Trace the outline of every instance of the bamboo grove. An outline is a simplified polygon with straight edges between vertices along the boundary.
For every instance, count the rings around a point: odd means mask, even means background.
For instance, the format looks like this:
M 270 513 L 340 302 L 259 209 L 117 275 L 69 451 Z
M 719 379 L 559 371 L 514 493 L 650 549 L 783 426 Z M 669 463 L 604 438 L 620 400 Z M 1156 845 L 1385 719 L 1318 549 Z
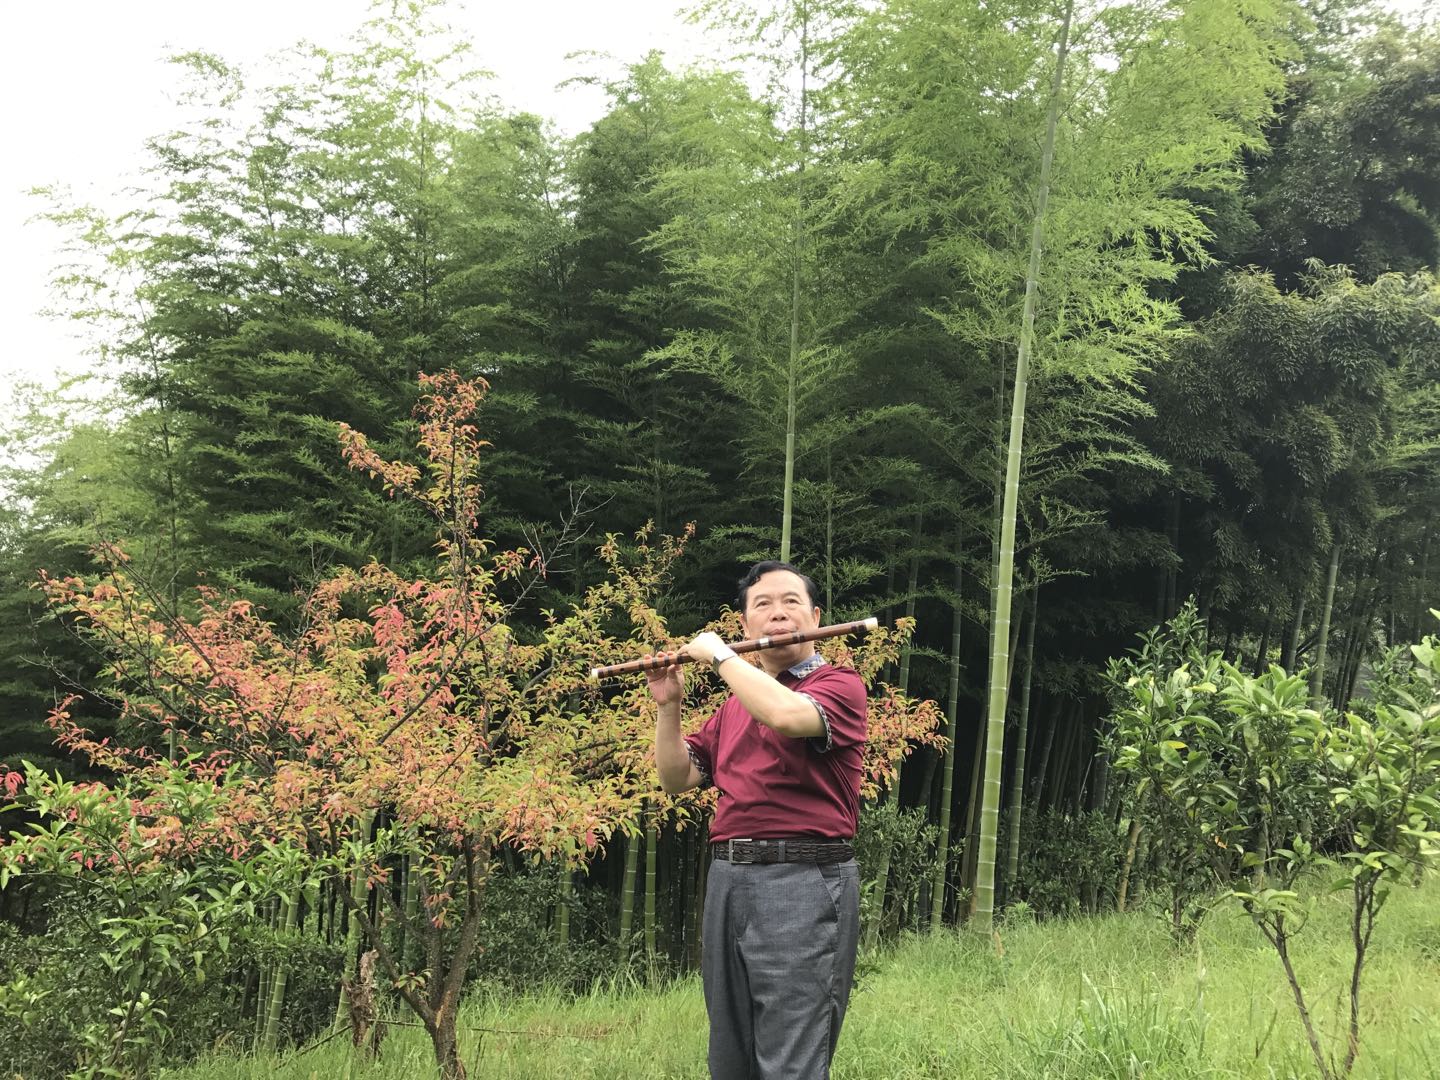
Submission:
M 182 116 L 150 141 L 146 181 L 118 216 L 40 193 L 74 255 L 55 275 L 66 312 L 90 334 L 104 391 L 31 392 L 10 426 L 0 538 L 0 778 L 48 794 L 37 811 L 86 820 L 125 851 L 127 798 L 169 822 L 154 845 L 232 844 L 245 858 L 113 885 L 111 977 L 143 969 L 122 1024 L 93 1015 L 53 1050 L 94 1067 L 152 1068 L 228 1031 L 265 1048 L 352 1021 L 356 1042 L 379 1040 L 377 985 L 405 1000 L 453 1077 L 455 1001 L 472 982 L 585 984 L 621 969 L 656 979 L 698 963 L 706 805 L 663 797 L 647 771 L 643 693 L 582 688 L 587 667 L 720 625 L 742 563 L 788 556 L 816 577 L 830 623 L 877 614 L 892 631 L 851 652 L 872 683 L 872 750 L 862 834 L 866 942 L 956 924 L 985 929 L 1007 904 L 1054 916 L 1118 909 L 1164 893 L 1186 921 L 1181 859 L 1139 829 L 1112 664 L 1148 628 L 1178 619 L 1195 650 L 1236 674 L 1305 671 L 1304 705 L 1343 708 L 1389 670 L 1394 647 L 1434 634 L 1440 584 L 1440 40 L 1363 3 L 786 0 L 762 10 L 716 1 L 696 13 L 732 59 L 684 70 L 648 54 L 608 76 L 605 113 L 573 138 L 488 96 L 473 45 L 447 27 L 443 3 L 382 4 L 344 52 L 296 47 L 285 80 L 257 86 L 217 55 L 177 54 Z M 0 886 L 3 961 L 83 907 L 79 894 L 17 875 Z M 8 1023 L 30 1022 L 60 999 L 21 979 L 0 1000 Z M 155 1002 L 209 973 L 182 1025 Z M 243 716 L 287 716 L 294 690 L 305 686 L 304 722 L 262 731 Z M 240 771 L 237 801 L 207 802 L 193 785 Z M 324 827 L 299 812 L 304 789 L 330 800 Z

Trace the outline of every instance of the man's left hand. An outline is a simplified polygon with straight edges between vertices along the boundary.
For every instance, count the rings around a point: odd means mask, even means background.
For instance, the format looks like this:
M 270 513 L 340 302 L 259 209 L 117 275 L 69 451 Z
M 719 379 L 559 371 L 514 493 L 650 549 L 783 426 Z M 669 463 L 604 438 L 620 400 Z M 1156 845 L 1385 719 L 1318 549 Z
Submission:
M 683 647 L 683 651 L 696 662 L 708 666 L 712 664 L 715 654 L 725 644 L 718 634 L 710 631 L 699 635 Z

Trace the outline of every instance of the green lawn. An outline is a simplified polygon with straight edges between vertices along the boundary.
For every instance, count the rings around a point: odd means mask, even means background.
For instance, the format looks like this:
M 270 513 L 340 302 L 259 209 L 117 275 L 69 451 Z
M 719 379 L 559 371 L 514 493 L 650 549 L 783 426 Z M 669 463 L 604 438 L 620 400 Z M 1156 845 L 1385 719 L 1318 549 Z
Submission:
M 870 961 L 852 1001 L 834 1070 L 837 1080 L 920 1078 L 1290 1077 L 1316 1073 L 1274 951 L 1238 910 L 1226 904 L 1211 914 L 1194 945 L 1176 948 L 1158 918 L 1145 914 L 1002 928 L 995 942 L 960 933 L 912 938 Z M 578 1000 L 543 994 L 524 998 L 475 998 L 464 1016 L 463 1054 L 474 1078 L 703 1078 L 706 1024 L 698 977 L 657 992 L 611 989 Z M 1356 1077 L 1421 1078 L 1440 1075 L 1440 882 L 1396 892 L 1381 915 L 1362 992 L 1365 1028 Z M 344 1077 L 407 1080 L 433 1075 L 433 1059 L 423 1029 L 394 1027 L 376 1064 L 355 1061 L 341 1039 L 277 1059 L 217 1057 L 175 1075 L 190 1080 Z M 1348 929 L 1340 897 L 1324 902 L 1294 948 L 1296 966 L 1310 993 L 1310 1005 L 1334 1052 L 1340 1053 L 1348 980 Z

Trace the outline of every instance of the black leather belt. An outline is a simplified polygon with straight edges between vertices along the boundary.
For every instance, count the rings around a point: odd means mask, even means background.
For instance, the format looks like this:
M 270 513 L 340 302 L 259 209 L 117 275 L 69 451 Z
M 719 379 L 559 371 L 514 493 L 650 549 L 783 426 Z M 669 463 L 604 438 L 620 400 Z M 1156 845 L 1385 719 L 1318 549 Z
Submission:
M 792 839 L 737 839 L 713 843 L 711 847 L 714 859 L 737 864 L 807 863 L 826 864 L 845 862 L 854 857 L 853 845 L 849 841 L 796 838 Z

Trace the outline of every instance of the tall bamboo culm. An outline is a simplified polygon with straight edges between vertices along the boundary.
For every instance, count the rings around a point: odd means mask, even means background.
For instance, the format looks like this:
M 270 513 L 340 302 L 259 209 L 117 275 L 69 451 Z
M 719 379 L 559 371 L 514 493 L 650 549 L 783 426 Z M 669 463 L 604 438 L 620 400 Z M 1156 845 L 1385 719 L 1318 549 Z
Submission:
M 976 930 L 989 934 L 993 925 L 995 861 L 1003 764 L 1004 724 L 1007 703 L 1009 658 L 999 651 L 1008 647 L 1016 522 L 1029 364 L 1034 334 L 1034 317 L 1046 211 L 1073 3 L 1068 0 L 1062 22 L 1041 162 L 1038 196 L 1031 240 L 1012 401 L 1004 501 L 1001 522 L 1000 562 L 995 610 L 994 645 L 990 667 L 990 687 L 985 754 L 984 789 L 972 924 Z
M 271 984 L 274 972 L 274 964 L 261 964 L 259 974 L 255 1010 L 255 1039 L 257 1043 L 263 1041 L 265 1025 L 267 1021 Z M 278 910 L 267 902 L 262 913 L 263 923 L 273 931 L 278 923 Z
M 561 946 L 568 946 L 570 939 L 571 912 L 573 901 L 573 874 L 568 863 L 562 861 L 559 870 L 555 925 L 556 939 Z
M 261 1050 L 267 1054 L 273 1052 L 276 1044 L 288 978 L 289 968 L 281 950 L 277 950 L 273 974 L 271 978 L 265 1012 L 265 1020 L 261 1042 Z M 283 919 L 281 927 L 281 945 L 292 934 L 295 928 L 300 899 L 298 888 L 283 900 Z
M 1026 636 L 1023 677 L 1008 812 L 1008 829 L 1005 883 L 1007 891 L 1012 890 L 1018 877 L 1018 869 L 1020 846 L 1029 715 L 1033 689 L 1034 646 L 1038 616 L 1038 600 L 1039 586 L 1038 581 L 1033 587 Z
M 346 923 L 344 960 L 342 966 L 342 980 L 339 991 L 333 1029 L 340 1030 L 349 1020 L 349 1001 L 345 979 L 354 980 L 358 969 L 358 950 L 360 935 L 360 924 L 353 911 L 348 906 L 344 908 Z M 368 896 L 368 879 L 363 866 L 357 867 L 349 884 L 351 899 L 355 908 L 361 908 L 366 904 Z M 363 843 L 368 844 L 374 813 L 368 812 L 360 818 L 358 831 Z
M 632 934 L 635 908 L 638 860 L 641 839 L 637 836 L 627 836 L 625 843 L 625 857 L 622 884 L 620 917 L 618 938 L 622 956 L 628 953 Z
M 403 942 L 401 952 L 402 969 L 407 973 L 415 970 L 419 943 L 416 931 L 419 903 L 419 874 L 413 856 L 407 856 L 405 862 L 405 876 Z
M 912 536 L 915 544 L 912 554 L 909 570 L 905 611 L 906 619 L 913 619 L 915 615 L 919 580 L 920 558 L 919 544 L 923 525 L 923 510 L 916 509 Z M 913 650 L 911 642 L 908 639 L 902 650 L 898 688 L 903 692 L 908 692 Z
M 791 547 L 793 486 L 795 458 L 797 393 L 801 348 L 800 336 L 803 256 L 806 236 L 804 193 L 805 166 L 808 155 L 808 11 L 802 14 L 800 66 L 800 100 L 799 131 L 801 147 L 796 175 L 796 198 L 793 228 L 792 300 L 787 383 L 786 427 L 780 560 L 789 562 Z
M 963 616 L 961 603 L 963 579 L 961 528 L 957 523 L 953 578 L 955 596 L 952 613 L 951 651 L 949 665 L 949 684 L 946 713 L 948 742 L 942 766 L 943 770 L 937 855 L 932 880 L 930 923 L 932 930 L 942 927 L 950 856 L 950 841 L 955 772 L 958 766 L 957 731 L 961 644 Z
M 1338 540 L 1333 544 L 1327 575 L 1315 660 L 1310 673 L 1310 694 L 1312 706 L 1318 709 L 1322 707 L 1324 680 L 1328 643 L 1341 550 L 1341 545 Z
M 656 954 L 657 939 L 656 933 L 657 893 L 657 861 L 659 842 L 659 832 L 658 825 L 647 800 L 643 810 L 646 817 L 644 939 L 646 956 L 652 962 Z

